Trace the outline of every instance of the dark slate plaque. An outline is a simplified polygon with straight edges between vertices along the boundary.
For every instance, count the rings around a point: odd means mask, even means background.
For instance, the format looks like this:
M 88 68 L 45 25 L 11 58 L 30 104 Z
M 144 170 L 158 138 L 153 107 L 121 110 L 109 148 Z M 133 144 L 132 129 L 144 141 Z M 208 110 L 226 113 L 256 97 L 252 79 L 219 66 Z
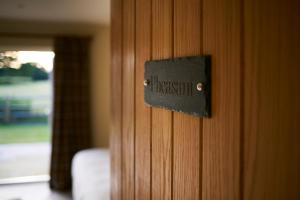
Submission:
M 145 63 L 144 86 L 144 95 L 145 103 L 151 106 L 163 108 L 186 113 L 197 116 L 208 117 L 210 116 L 210 95 L 211 91 L 210 74 L 210 56 L 198 56 L 196 57 L 187 57 L 164 60 L 148 61 Z

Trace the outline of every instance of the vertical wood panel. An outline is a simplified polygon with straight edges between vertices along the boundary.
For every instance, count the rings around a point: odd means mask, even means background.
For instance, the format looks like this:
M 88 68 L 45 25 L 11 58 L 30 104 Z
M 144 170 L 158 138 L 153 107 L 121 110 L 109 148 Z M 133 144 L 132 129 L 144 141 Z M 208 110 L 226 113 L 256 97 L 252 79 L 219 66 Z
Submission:
M 135 161 L 135 193 L 136 191 L 135 199 L 150 200 L 151 196 L 151 151 L 151 109 L 145 106 L 144 101 L 144 87 L 143 83 L 144 77 L 144 62 L 150 59 L 151 51 L 151 0 L 140 0 L 136 2 L 136 85 L 135 83 L 136 90 L 136 121 L 135 125 L 136 129 L 135 152 L 136 156 Z
M 122 53 L 123 57 L 122 98 L 122 164 L 122 200 L 130 200 L 134 199 L 134 183 L 135 179 L 134 177 L 135 171 L 134 158 L 135 160 L 134 148 L 135 132 L 134 134 L 135 106 L 135 0 L 123 0 L 123 24 Z
M 120 20 L 122 13 L 122 5 L 121 0 L 113 0 L 111 4 L 111 57 L 111 100 L 112 98 L 111 107 L 111 125 L 110 140 L 111 162 L 111 200 L 121 200 L 121 147 L 122 143 L 121 126 L 121 122 L 122 118 L 121 113 L 122 99 L 121 92 L 122 68 L 121 70 L 122 58 L 122 20 Z
M 300 2 L 292 0 L 286 1 L 278 0 L 270 2 L 265 0 L 261 1 L 255 1 L 245 0 L 245 99 L 245 122 L 245 152 L 244 157 L 245 167 L 244 200 L 254 199 L 258 200 L 265 199 L 281 200 L 286 199 L 293 200 L 300 199 L 300 148 L 299 144 L 300 138 L 299 134 L 300 126 L 299 122 L 300 104 L 300 78 L 299 80 L 300 69 L 299 65 L 300 61 L 300 15 L 299 10 L 300 6 Z M 270 3 L 272 6 L 270 10 Z
M 173 158 L 174 162 L 173 164 L 174 178 L 173 183 L 174 187 L 173 192 L 173 199 L 183 200 L 184 199 L 196 200 L 201 198 L 200 195 L 201 188 L 200 179 L 202 161 L 200 156 L 202 155 L 201 148 L 202 122 L 199 118 L 180 113 L 174 112 L 174 150 Z M 200 55 L 201 51 L 201 7 L 200 0 L 191 0 L 187 2 L 184 0 L 174 0 L 174 57 Z
M 279 91 L 280 97 L 279 105 L 280 115 L 280 135 L 279 141 L 283 141 L 281 143 L 279 155 L 280 161 L 279 168 L 280 166 L 280 175 L 274 180 L 280 184 L 280 190 L 278 190 L 278 196 L 282 199 L 289 199 L 293 200 L 300 199 L 300 147 L 299 143 L 300 139 L 300 93 L 300 36 L 300 14 L 299 10 L 300 6 L 300 1 L 296 0 L 285 1 L 281 0 L 280 3 L 280 45 L 280 78 L 279 76 L 280 87 Z M 276 166 L 276 160 L 274 164 Z
M 153 0 L 112 0 L 112 84 L 112 129 L 111 138 L 112 200 L 153 199 L 169 199 L 238 200 L 283 199 L 296 200 L 300 199 L 300 134 L 300 102 L 300 55 L 300 2 L 296 0 L 276 0 L 271 2 L 266 0 Z M 212 55 L 212 118 L 202 120 L 198 118 L 157 108 L 150 109 L 144 105 L 143 94 L 143 84 L 144 62 L 150 58 L 157 59 L 185 56 L 198 55 L 202 53 Z
M 212 119 L 203 119 L 203 200 L 236 200 L 240 199 L 240 134 L 241 119 L 240 103 L 241 95 L 240 90 L 241 46 L 240 38 L 241 30 L 241 15 L 240 10 L 241 6 L 239 0 L 203 0 L 203 33 L 204 53 L 212 55 Z
M 152 110 L 152 199 L 159 200 L 167 200 L 171 199 L 172 181 L 172 118 L 172 113 L 166 110 L 154 108 Z M 153 59 L 172 58 L 172 15 L 173 5 L 172 0 L 152 0 L 152 53 Z

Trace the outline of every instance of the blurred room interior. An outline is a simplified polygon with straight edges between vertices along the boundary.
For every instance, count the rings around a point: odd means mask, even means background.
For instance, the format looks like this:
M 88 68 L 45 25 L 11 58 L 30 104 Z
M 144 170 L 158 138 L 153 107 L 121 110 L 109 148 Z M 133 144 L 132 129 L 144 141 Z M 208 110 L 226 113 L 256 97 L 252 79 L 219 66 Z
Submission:
M 104 0 L 75 0 L 66 0 L 62 1 L 54 0 L 39 1 L 33 0 L 23 1 L 13 0 L 11 1 L 1 1 L 0 12 L 0 71 L 0 140 L 0 200 L 14 200 L 71 199 L 72 195 L 70 191 L 70 177 L 60 177 L 60 171 L 64 169 L 64 173 L 77 177 L 79 185 L 73 182 L 73 187 L 77 188 L 77 199 L 86 194 L 85 190 L 90 190 L 88 199 L 92 199 L 93 194 L 100 195 L 102 199 L 109 199 L 109 155 L 108 151 L 110 114 L 110 66 L 110 0 Z M 21 71 L 31 64 L 36 64 L 36 70 L 41 69 L 46 72 L 48 78 L 41 80 L 25 79 Z M 103 189 L 99 191 L 84 185 L 92 181 L 100 181 Z M 101 171 L 102 177 L 93 179 L 92 170 Z M 88 149 L 78 156 L 76 160 L 72 158 L 74 154 L 83 149 Z M 87 170 L 86 165 L 93 166 L 97 164 L 101 166 L 91 170 Z M 56 137 L 53 132 L 57 132 L 57 142 L 51 143 Z M 54 103 L 68 100 L 66 104 Z M 59 123 L 52 118 L 62 118 Z M 85 175 L 84 171 L 90 171 L 90 176 Z M 71 167 L 71 161 L 79 163 Z M 65 156 L 61 156 L 62 152 L 68 152 Z M 39 53 L 49 54 L 43 57 Z M 64 143 L 59 137 L 65 137 Z M 64 133 L 56 130 L 65 129 Z M 14 74 L 9 73 L 15 69 Z M 70 124 L 65 125 L 68 120 Z M 22 55 L 26 58 L 22 60 Z M 50 174 L 53 178 L 52 182 Z

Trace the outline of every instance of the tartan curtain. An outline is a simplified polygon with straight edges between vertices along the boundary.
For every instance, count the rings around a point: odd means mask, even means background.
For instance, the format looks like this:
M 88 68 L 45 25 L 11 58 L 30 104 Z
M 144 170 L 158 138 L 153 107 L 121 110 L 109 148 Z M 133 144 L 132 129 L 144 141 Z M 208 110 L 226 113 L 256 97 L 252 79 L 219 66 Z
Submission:
M 90 39 L 88 38 L 72 37 L 56 37 L 54 43 L 54 50 L 55 54 L 54 65 L 54 98 L 52 132 L 52 149 L 50 173 L 50 188 L 58 190 L 67 190 L 71 189 L 71 162 L 74 155 L 77 151 L 90 147 L 91 132 L 90 125 L 90 120 L 89 69 L 90 65 L 89 56 L 89 49 Z

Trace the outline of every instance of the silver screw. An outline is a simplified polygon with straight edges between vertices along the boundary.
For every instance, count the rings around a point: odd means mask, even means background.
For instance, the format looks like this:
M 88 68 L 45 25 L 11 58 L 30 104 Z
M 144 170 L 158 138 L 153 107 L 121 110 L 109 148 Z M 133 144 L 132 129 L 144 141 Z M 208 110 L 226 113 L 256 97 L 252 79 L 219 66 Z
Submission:
M 144 80 L 144 86 L 148 86 L 150 82 L 149 80 Z
M 197 90 L 199 91 L 203 91 L 204 87 L 203 83 L 197 83 Z

